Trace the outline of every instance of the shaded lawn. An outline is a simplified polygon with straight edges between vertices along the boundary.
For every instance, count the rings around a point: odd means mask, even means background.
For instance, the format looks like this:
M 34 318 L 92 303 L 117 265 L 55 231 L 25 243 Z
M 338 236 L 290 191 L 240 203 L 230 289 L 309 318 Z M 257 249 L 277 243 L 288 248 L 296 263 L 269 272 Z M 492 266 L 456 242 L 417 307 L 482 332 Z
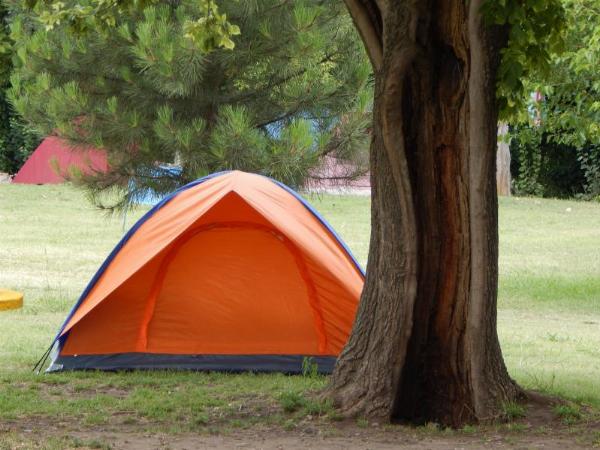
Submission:
M 31 420 L 42 417 L 55 417 L 62 421 L 75 416 L 84 424 L 101 425 L 109 421 L 125 424 L 159 426 L 172 431 L 197 429 L 200 424 L 240 427 L 261 423 L 291 427 L 305 416 L 314 416 L 336 420 L 335 411 L 312 395 L 326 384 L 326 377 L 204 374 L 183 372 L 81 373 L 36 376 L 29 371 L 47 347 L 69 309 L 105 257 L 123 234 L 122 216 L 107 218 L 90 206 L 80 192 L 69 186 L 36 186 L 0 185 L 0 286 L 25 292 L 25 306 L 21 311 L 0 313 L 0 420 Z M 511 198 L 500 201 L 500 275 L 499 330 L 504 355 L 511 374 L 523 386 L 561 396 L 600 408 L 600 258 L 600 204 L 553 200 Z M 363 265 L 366 261 L 369 239 L 369 199 L 362 197 L 315 196 L 308 198 L 342 236 Z M 139 210 L 127 216 L 127 229 L 145 210 Z

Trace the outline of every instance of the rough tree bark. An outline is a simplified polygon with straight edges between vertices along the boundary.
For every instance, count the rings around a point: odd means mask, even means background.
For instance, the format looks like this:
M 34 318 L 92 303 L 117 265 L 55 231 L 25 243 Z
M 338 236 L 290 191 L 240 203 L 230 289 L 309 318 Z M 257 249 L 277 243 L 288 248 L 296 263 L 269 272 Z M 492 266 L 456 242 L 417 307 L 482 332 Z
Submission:
M 497 200 L 495 180 L 496 126 L 495 77 L 504 30 L 484 27 L 479 11 L 482 0 L 395 1 L 375 0 L 345 0 L 375 69 L 374 129 L 371 150 L 372 202 L 372 230 L 366 281 L 352 334 L 340 357 L 326 394 L 348 415 L 363 415 L 387 420 L 434 421 L 454 426 L 497 418 L 503 403 L 516 399 L 521 391 L 507 374 L 496 332 L 497 264 Z

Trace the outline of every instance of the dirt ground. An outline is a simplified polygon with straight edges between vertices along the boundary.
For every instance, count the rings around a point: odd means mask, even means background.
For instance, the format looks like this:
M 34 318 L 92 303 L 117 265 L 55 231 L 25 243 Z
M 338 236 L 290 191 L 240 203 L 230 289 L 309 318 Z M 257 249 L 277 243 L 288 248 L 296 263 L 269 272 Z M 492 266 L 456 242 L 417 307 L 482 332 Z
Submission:
M 557 403 L 548 400 L 532 399 L 527 405 L 528 416 L 508 423 L 465 428 L 461 430 L 442 429 L 433 425 L 417 427 L 404 425 L 382 425 L 365 421 L 348 420 L 326 423 L 308 418 L 297 424 L 290 430 L 275 426 L 260 426 L 242 429 L 228 427 L 199 429 L 198 433 L 168 433 L 152 431 L 152 426 L 124 425 L 116 416 L 114 422 L 101 427 L 78 428 L 77 423 L 53 421 L 49 418 L 29 418 L 0 424 L 0 449 L 22 449 L 37 448 L 60 449 L 74 448 L 119 449 L 249 449 L 263 449 L 267 450 L 284 449 L 331 449 L 339 450 L 376 449 L 479 449 L 483 448 L 564 450 L 569 449 L 586 449 L 600 447 L 600 418 L 596 412 L 591 411 L 575 421 L 566 421 L 557 417 L 553 409 Z
M 283 435 L 279 433 L 270 432 L 262 434 L 250 433 L 245 433 L 235 436 L 210 436 L 206 437 L 192 436 L 178 436 L 174 437 L 166 436 L 149 437 L 137 436 L 120 436 L 111 441 L 113 448 L 134 449 L 245 449 L 263 449 L 267 450 L 284 449 L 292 450 L 309 448 L 338 450 L 379 449 L 470 449 L 487 448 L 560 449 L 589 448 L 589 446 L 578 444 L 571 439 L 565 438 L 533 438 L 517 439 L 507 442 L 501 437 L 483 440 L 475 437 L 471 438 L 432 438 L 418 439 L 402 436 L 363 435 L 335 437 L 307 436 L 292 434 Z
M 258 449 L 272 450 L 279 449 L 331 449 L 339 450 L 376 449 L 472 449 L 489 448 L 512 449 L 585 449 L 595 447 L 594 441 L 583 436 L 579 433 L 550 430 L 543 433 L 536 431 L 502 432 L 474 432 L 468 435 L 460 433 L 452 433 L 447 436 L 442 433 L 426 435 L 405 429 L 399 430 L 369 430 L 347 428 L 343 430 L 302 430 L 286 431 L 279 429 L 246 430 L 214 435 L 198 434 L 159 434 L 108 430 L 66 431 L 50 435 L 42 431 L 29 429 L 12 432 L 10 438 L 3 444 L 0 436 L 0 448 L 20 449 L 18 448 L 63 448 L 140 449 Z M 53 436 L 53 440 L 48 440 L 49 436 Z

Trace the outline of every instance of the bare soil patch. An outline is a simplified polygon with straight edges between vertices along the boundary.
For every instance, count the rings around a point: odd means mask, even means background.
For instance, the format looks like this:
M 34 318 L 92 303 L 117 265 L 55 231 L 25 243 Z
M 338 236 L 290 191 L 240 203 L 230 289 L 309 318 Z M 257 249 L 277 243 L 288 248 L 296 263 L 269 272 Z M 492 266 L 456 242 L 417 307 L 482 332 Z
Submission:
M 600 418 L 595 411 L 586 411 L 577 421 L 566 421 L 556 413 L 556 406 L 564 402 L 536 394 L 530 396 L 526 404 L 527 415 L 521 419 L 506 423 L 466 428 L 462 430 L 443 429 L 433 424 L 420 427 L 401 425 L 383 425 L 360 420 L 326 421 L 322 418 L 307 416 L 287 426 L 257 424 L 244 427 L 222 419 L 199 425 L 197 432 L 168 433 L 157 430 L 164 429 L 164 425 L 147 421 L 124 422 L 122 414 L 114 414 L 106 425 L 98 426 L 85 426 L 75 417 L 69 420 L 56 420 L 50 417 L 28 417 L 0 424 L 0 449 L 36 448 L 167 449 L 263 449 L 267 450 L 316 448 L 321 449 L 467 449 L 494 448 L 564 450 L 600 447 Z
M 202 433 L 168 434 L 147 432 L 92 429 L 78 431 L 56 430 L 52 433 L 44 433 L 39 430 L 25 429 L 9 433 L 12 445 L 5 448 L 47 448 L 47 442 L 60 442 L 60 448 L 165 449 L 181 450 L 202 448 L 241 449 L 263 449 L 267 450 L 316 448 L 321 449 L 433 449 L 471 449 L 488 448 L 561 450 L 568 449 L 588 449 L 598 445 L 590 438 L 582 437 L 580 433 L 570 432 L 562 430 L 550 430 L 542 433 L 531 430 L 515 432 L 506 432 L 501 430 L 494 432 L 482 430 L 467 435 L 462 433 L 424 433 L 418 430 L 398 426 L 393 429 L 370 429 L 366 430 L 355 427 L 335 428 L 326 430 L 309 428 L 290 431 L 274 428 L 262 428 L 254 430 L 242 430 L 224 433 L 210 434 Z M 0 444 L 3 443 L 2 432 L 0 430 Z

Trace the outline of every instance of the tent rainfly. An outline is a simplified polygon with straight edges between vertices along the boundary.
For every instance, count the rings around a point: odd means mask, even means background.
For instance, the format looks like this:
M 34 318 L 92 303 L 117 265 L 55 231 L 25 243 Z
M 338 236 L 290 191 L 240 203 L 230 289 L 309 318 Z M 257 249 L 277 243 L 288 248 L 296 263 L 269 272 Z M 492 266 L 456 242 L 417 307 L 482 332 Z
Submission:
M 330 372 L 349 335 L 364 280 L 364 273 L 345 245 L 323 218 L 295 192 L 281 183 L 259 175 L 232 171 L 217 173 L 188 184 L 162 200 L 135 224 L 107 258 L 80 297 L 55 338 L 49 371 L 80 369 L 118 370 L 123 369 L 193 369 L 197 370 L 302 372 L 303 359 L 310 356 L 321 373 Z

